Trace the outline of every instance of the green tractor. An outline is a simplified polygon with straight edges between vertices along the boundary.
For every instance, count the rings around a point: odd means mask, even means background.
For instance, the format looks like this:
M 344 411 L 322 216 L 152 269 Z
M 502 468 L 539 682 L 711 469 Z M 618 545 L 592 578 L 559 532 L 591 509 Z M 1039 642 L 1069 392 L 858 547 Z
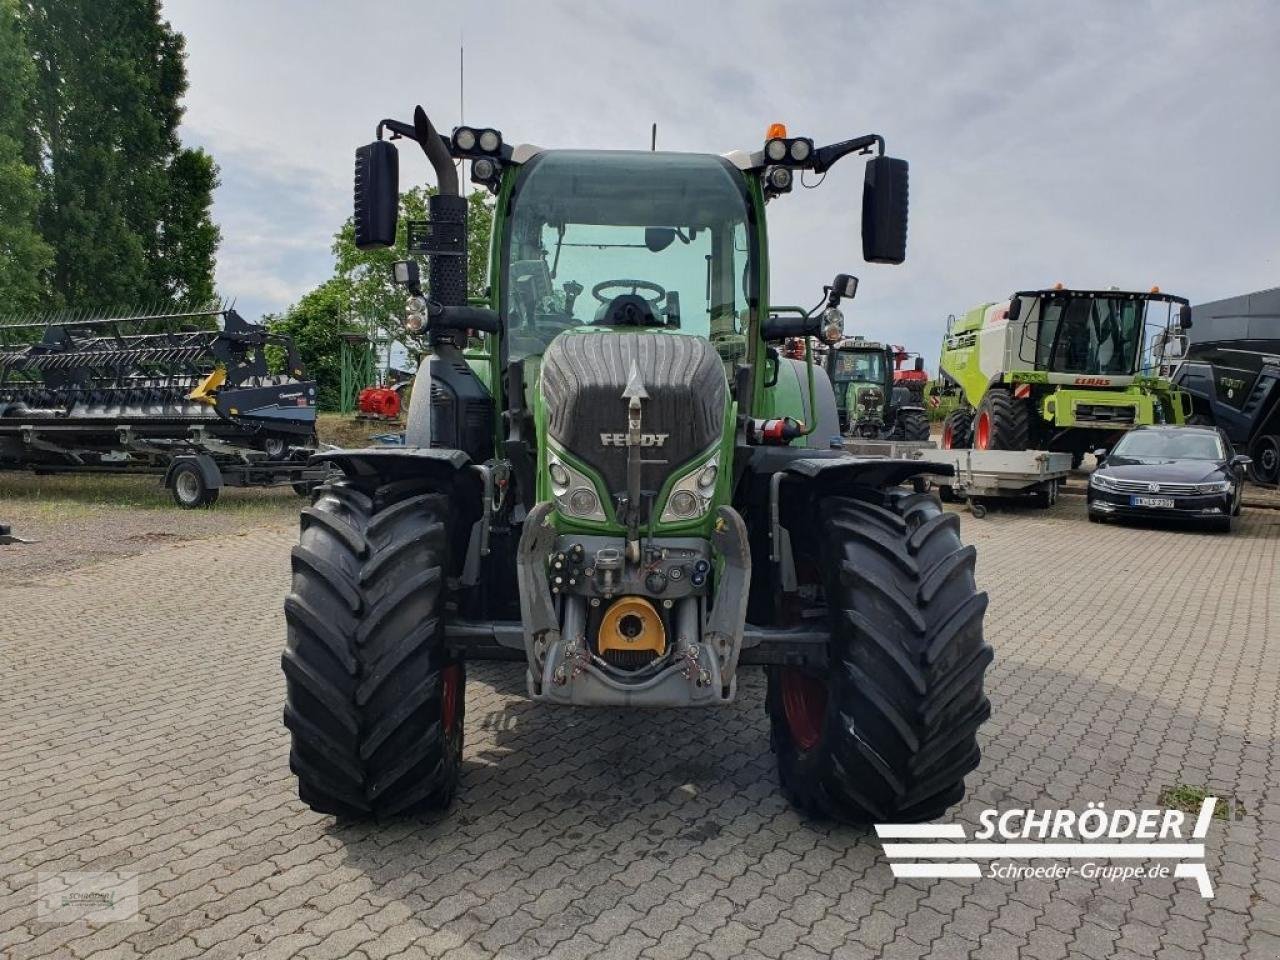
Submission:
M 841 432 L 848 436 L 878 440 L 928 441 L 930 431 L 928 418 L 921 403 L 916 400 L 908 386 L 895 383 L 895 362 L 901 348 L 853 336 L 830 347 L 827 357 L 827 370 L 835 392 Z M 923 372 L 923 361 L 917 357 L 917 369 Z
M 849 153 L 871 153 L 862 187 L 862 244 L 868 262 L 901 263 L 906 252 L 907 169 L 874 134 L 822 147 L 773 129 L 759 151 L 724 154 L 559 150 L 508 144 L 494 128 L 459 127 L 442 136 L 419 106 L 412 124 L 384 119 L 376 141 L 356 151 L 355 232 L 360 248 L 388 247 L 397 233 L 398 152 L 384 132 L 422 146 L 439 181 L 427 222 L 407 224 L 410 249 L 427 256 L 428 277 L 415 259 L 394 264 L 394 277 L 407 288 L 406 328 L 426 336 L 431 350 L 412 391 L 404 445 L 325 452 L 344 476 L 321 487 L 303 514 L 286 614 L 285 717 L 300 797 L 316 811 L 352 818 L 393 816 L 449 805 L 459 781 L 464 730 L 464 684 L 469 660 L 523 662 L 529 697 L 550 706 L 671 708 L 728 705 L 748 665 L 767 670 L 767 707 L 782 789 L 803 810 L 855 822 L 928 820 L 957 802 L 980 756 L 975 732 L 990 714 L 982 680 L 993 653 L 982 637 L 986 596 L 974 587 L 974 551 L 961 545 L 956 517 L 903 484 L 935 464 L 850 456 L 832 447 L 835 405 L 830 383 L 811 358 L 786 358 L 773 346 L 791 338 L 841 338 L 840 301 L 855 293 L 855 278 L 839 275 L 814 310 L 770 309 L 765 207 L 806 170 L 821 174 Z M 466 201 L 458 194 L 458 160 L 496 195 L 487 300 L 466 301 Z M 657 721 L 680 739 L 678 719 Z
M 1142 424 L 1183 423 L 1191 411 L 1189 398 L 1149 368 L 1147 326 L 1163 337 L 1190 326 L 1190 306 L 1185 298 L 1160 293 L 1157 287 L 1148 292 L 1074 290 L 1057 286 L 1051 289 L 1018 292 L 1010 300 L 984 304 L 948 323 L 939 366 L 945 392 L 957 398 L 960 405 L 944 420 L 942 447 L 1007 450 L 1039 449 L 1070 452 L 1077 467 L 1087 451 L 1111 446 L 1123 431 Z

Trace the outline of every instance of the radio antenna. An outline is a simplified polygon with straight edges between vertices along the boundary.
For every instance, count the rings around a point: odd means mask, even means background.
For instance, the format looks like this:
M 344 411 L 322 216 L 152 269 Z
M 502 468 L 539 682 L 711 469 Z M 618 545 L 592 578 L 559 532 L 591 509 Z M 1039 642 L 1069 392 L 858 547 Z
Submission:
M 656 146 L 657 126 L 656 122 L 653 122 L 651 130 L 651 152 L 656 152 Z

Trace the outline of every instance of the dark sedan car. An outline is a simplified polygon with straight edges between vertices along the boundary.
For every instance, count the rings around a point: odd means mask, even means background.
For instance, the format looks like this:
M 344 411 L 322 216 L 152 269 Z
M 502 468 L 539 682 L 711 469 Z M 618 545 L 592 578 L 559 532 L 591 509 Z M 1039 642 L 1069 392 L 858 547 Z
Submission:
M 1233 518 L 1240 510 L 1245 468 L 1250 462 L 1246 456 L 1233 456 L 1230 444 L 1217 428 L 1196 426 L 1154 426 L 1132 429 L 1107 453 L 1099 452 L 1100 460 L 1088 483 L 1087 502 L 1090 521 L 1100 521 L 1113 517 L 1148 518 L 1178 518 L 1200 521 L 1218 530 L 1230 530 Z

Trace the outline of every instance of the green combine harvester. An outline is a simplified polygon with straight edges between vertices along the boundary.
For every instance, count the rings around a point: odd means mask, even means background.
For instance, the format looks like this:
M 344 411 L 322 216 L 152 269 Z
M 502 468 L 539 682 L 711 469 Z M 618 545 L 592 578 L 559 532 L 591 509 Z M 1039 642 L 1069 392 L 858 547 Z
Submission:
M 1182 424 L 1192 412 L 1188 396 L 1149 369 L 1147 327 L 1163 337 L 1190 327 L 1190 306 L 1185 298 L 1160 293 L 1157 287 L 1148 292 L 1075 290 L 1059 287 L 1019 292 L 1006 301 L 982 304 L 948 325 L 939 364 L 944 393 L 956 397 L 960 404 L 944 421 L 942 447 L 1002 450 L 1045 450 L 1070 452 L 1077 467 L 1087 451 L 1111 446 L 1122 432 L 1136 426 L 1159 423 Z
M 821 175 L 848 154 L 870 154 L 861 186 L 862 253 L 868 262 L 897 264 L 906 257 L 907 169 L 874 134 L 823 146 L 775 127 L 756 151 L 725 154 L 560 150 L 508 144 L 494 128 L 459 127 L 443 137 L 419 106 L 412 124 L 384 119 L 375 142 L 356 151 L 355 238 L 362 249 L 390 246 L 397 234 L 398 152 L 384 132 L 422 146 L 437 175 L 429 222 L 408 224 L 410 249 L 427 255 L 428 277 L 413 259 L 393 267 L 407 294 L 405 329 L 425 335 L 432 353 L 412 392 L 404 446 L 325 452 L 346 476 L 321 487 L 303 517 L 286 611 L 285 712 L 300 796 L 315 810 L 345 817 L 385 817 L 449 805 L 460 777 L 467 661 L 510 660 L 524 664 L 528 696 L 544 705 L 681 708 L 729 705 L 747 665 L 768 673 L 767 705 L 782 788 L 801 809 L 859 823 L 929 820 L 959 801 L 980 754 L 975 734 L 990 712 L 982 681 L 993 653 L 982 637 L 986 597 L 974 587 L 974 551 L 961 545 L 956 517 L 902 484 L 938 464 L 848 456 L 820 421 L 836 409 L 830 382 L 807 348 L 803 359 L 783 356 L 776 346 L 794 338 L 842 339 L 841 302 L 856 292 L 856 278 L 838 275 L 813 311 L 771 309 L 765 204 L 786 194 L 803 170 Z M 487 300 L 466 300 L 466 209 L 455 161 L 496 195 Z M 689 728 L 674 713 L 634 717 L 684 749 Z M 700 745 L 711 763 L 720 747 L 714 738 Z

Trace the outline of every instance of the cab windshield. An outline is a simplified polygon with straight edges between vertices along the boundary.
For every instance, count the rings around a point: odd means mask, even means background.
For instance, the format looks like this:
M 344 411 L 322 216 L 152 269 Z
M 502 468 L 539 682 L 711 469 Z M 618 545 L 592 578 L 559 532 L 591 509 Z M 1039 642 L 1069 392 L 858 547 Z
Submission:
M 884 355 L 878 352 L 863 352 L 837 351 L 834 378 L 838 381 L 853 381 L 879 383 L 884 381 Z
M 1036 341 L 1036 369 L 1051 372 L 1094 375 L 1130 375 L 1136 373 L 1139 365 L 1147 306 L 1146 299 L 1064 294 L 1024 299 L 1023 307 L 1028 313 L 1028 327 Z
M 720 344 L 738 343 L 745 353 L 753 275 L 747 199 L 741 178 L 725 160 L 709 155 L 584 151 L 560 151 L 538 155 L 523 168 L 513 190 L 511 216 L 505 238 L 503 304 L 510 356 L 541 353 L 554 336 L 570 327 L 587 325 L 659 328 L 704 337 Z

